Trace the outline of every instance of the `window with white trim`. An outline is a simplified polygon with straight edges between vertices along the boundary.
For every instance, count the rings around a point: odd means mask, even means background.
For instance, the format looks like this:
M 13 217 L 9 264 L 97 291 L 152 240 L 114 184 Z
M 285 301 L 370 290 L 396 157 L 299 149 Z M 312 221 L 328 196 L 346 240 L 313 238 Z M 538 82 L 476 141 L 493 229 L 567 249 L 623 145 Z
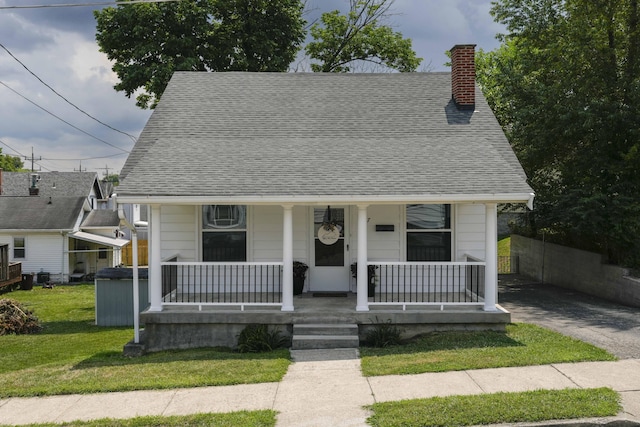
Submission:
M 25 238 L 23 237 L 14 237 L 13 240 L 13 258 L 16 259 L 25 259 L 26 255 L 26 249 Z
M 406 257 L 407 261 L 451 261 L 452 245 L 451 210 L 451 204 L 428 204 L 424 205 L 406 205 Z
M 205 262 L 242 262 L 247 260 L 247 250 L 246 221 L 247 207 L 243 205 L 207 205 L 202 207 L 202 260 Z

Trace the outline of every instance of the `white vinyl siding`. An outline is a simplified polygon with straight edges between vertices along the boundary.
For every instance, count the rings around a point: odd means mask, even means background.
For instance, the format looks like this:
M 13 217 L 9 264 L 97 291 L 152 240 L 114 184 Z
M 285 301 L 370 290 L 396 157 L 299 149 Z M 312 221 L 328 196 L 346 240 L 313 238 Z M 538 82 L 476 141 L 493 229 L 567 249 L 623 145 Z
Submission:
M 193 206 L 161 206 L 161 258 L 164 259 L 175 255 L 179 255 L 179 261 L 197 261 L 196 256 L 196 251 L 198 244 L 196 240 L 198 219 Z
M 400 205 L 372 205 L 367 208 L 367 218 L 368 216 L 367 231 L 368 259 L 371 261 L 401 261 L 403 251 L 402 247 L 403 243 L 402 234 L 403 226 L 401 225 L 402 209 Z M 353 213 L 352 218 L 352 241 L 353 248 L 357 250 L 357 207 L 352 209 Z M 376 231 L 376 225 L 393 225 L 394 231 Z M 350 256 L 354 262 L 357 257 L 357 251 L 352 251 Z
M 461 261 L 465 261 L 465 255 L 470 255 L 479 259 L 485 260 L 485 205 L 481 204 L 460 204 L 456 206 L 455 224 L 456 246 L 456 260 Z
M 63 236 L 58 233 L 44 233 L 42 234 L 31 234 L 25 237 L 25 242 L 27 254 L 25 259 L 16 259 L 22 263 L 22 271 L 26 273 L 32 272 L 36 273 L 41 272 L 49 272 L 52 276 L 61 274 L 63 271 L 63 261 L 65 266 L 68 265 L 68 254 L 64 254 L 63 243 Z
M 406 217 L 404 205 L 372 205 L 367 208 L 368 258 L 372 261 L 403 261 L 405 256 L 406 236 Z M 162 226 L 162 258 L 178 254 L 180 261 L 200 261 L 201 230 L 200 206 L 162 206 L 161 210 Z M 282 262 L 283 207 L 279 206 L 247 206 L 247 262 Z M 453 233 L 453 261 L 464 261 L 465 253 L 484 260 L 485 206 L 482 204 L 457 204 L 452 206 L 451 226 Z M 294 259 L 310 263 L 310 206 L 294 206 L 293 211 Z M 350 206 L 350 223 L 349 256 L 352 263 L 357 258 L 357 207 Z M 376 231 L 376 225 L 393 225 L 394 231 Z M 27 252 L 31 244 L 29 240 Z
M 254 206 L 250 218 L 250 256 L 251 261 L 258 262 L 282 261 L 283 251 L 283 208 L 279 206 Z M 308 208 L 303 206 L 294 206 L 293 211 L 293 245 L 294 259 L 309 263 L 308 254 Z
M 250 219 L 252 232 L 251 233 L 252 251 L 249 258 L 254 262 L 282 261 L 283 248 L 282 244 L 283 236 L 283 208 L 279 206 L 254 206 L 252 212 Z

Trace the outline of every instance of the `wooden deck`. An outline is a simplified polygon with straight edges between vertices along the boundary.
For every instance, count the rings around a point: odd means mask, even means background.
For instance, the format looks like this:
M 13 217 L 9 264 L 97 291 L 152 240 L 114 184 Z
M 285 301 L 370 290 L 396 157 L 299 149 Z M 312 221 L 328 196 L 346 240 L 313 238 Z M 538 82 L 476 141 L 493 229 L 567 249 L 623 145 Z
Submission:
M 10 263 L 0 266 L 0 292 L 8 290 L 13 290 L 22 280 L 22 266 L 20 262 L 13 262 L 15 263 Z

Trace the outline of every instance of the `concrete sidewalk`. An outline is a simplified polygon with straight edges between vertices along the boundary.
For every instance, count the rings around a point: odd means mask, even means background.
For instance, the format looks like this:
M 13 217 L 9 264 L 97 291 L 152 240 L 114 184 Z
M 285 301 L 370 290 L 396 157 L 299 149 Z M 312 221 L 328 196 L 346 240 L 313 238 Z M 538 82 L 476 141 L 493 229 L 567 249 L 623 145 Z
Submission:
M 367 411 L 362 406 L 378 402 L 438 396 L 492 393 L 500 391 L 510 392 L 543 389 L 610 387 L 621 394 L 624 411 L 614 420 L 628 420 L 628 425 L 640 425 L 640 359 L 630 359 L 613 362 L 593 362 L 479 370 L 399 376 L 365 377 L 361 376 L 358 352 L 354 349 L 291 351 L 294 362 L 281 383 L 196 388 L 159 391 L 142 391 L 81 395 L 56 396 L 39 398 L 13 398 L 0 400 L 0 424 L 14 425 L 49 422 L 63 422 L 104 418 L 127 418 L 146 415 L 179 415 L 207 412 L 228 412 L 240 410 L 272 409 L 278 411 L 277 427 L 357 427 L 366 426 Z M 613 420 L 599 420 L 601 425 Z M 566 425 L 578 425 L 574 422 Z

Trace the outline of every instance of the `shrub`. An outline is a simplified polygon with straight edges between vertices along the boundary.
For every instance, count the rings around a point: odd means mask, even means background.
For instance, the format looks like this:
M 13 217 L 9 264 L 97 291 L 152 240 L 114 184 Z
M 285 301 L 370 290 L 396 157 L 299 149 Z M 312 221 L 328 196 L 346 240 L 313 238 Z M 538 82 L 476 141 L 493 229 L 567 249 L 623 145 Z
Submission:
M 385 322 L 380 322 L 376 317 L 376 322 L 374 322 L 373 328 L 368 330 L 365 336 L 366 344 L 372 347 L 386 347 L 400 344 L 402 341 L 401 336 L 402 330 L 395 325 L 391 323 L 391 319 L 389 319 Z
M 19 334 L 27 334 L 39 332 L 42 328 L 38 319 L 32 312 L 24 307 L 17 301 L 10 299 L 0 299 L 0 335 Z
M 238 336 L 238 343 L 237 350 L 242 353 L 254 353 L 271 351 L 279 348 L 286 347 L 288 343 L 287 337 L 283 336 L 278 329 L 270 329 L 267 325 L 251 324 L 244 328 Z

